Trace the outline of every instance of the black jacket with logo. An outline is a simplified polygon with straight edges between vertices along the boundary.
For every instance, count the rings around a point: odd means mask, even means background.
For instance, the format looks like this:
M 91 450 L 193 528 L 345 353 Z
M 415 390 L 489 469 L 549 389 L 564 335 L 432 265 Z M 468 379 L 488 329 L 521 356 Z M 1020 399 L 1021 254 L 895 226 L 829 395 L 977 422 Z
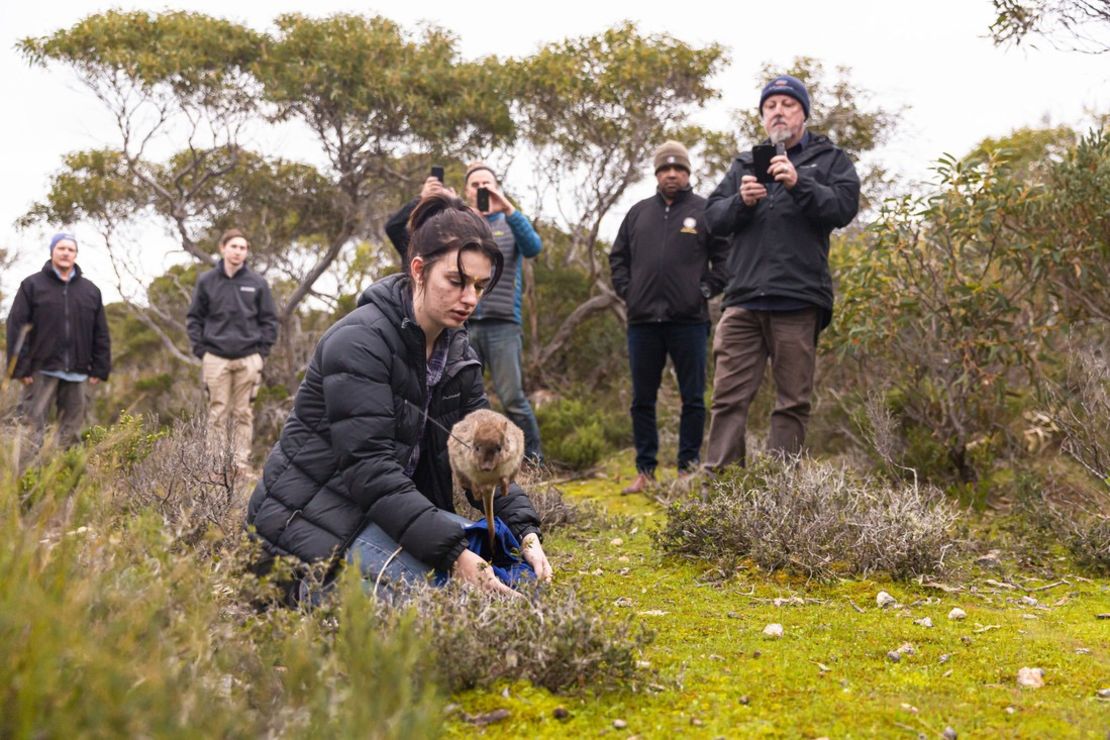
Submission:
M 725 267 L 728 242 L 710 235 L 705 216 L 706 200 L 687 189 L 677 193 L 673 203 L 669 205 L 659 193 L 632 206 L 621 225 L 609 256 L 612 284 L 617 294 L 626 302 L 628 323 L 674 322 L 708 322 L 707 300 L 723 290 L 727 277 Z
M 187 314 L 187 330 L 194 354 L 200 358 L 207 352 L 228 359 L 237 359 L 257 353 L 267 357 L 277 337 L 278 323 L 269 286 L 261 275 L 250 270 L 245 264 L 229 279 L 221 259 L 216 267 L 200 275 L 195 286 L 192 303 Z
M 438 569 L 448 570 L 466 546 L 463 530 L 440 512 L 454 510 L 446 431 L 472 410 L 489 406 L 482 384 L 481 367 L 463 329 L 451 331 L 444 377 L 432 390 L 426 425 L 422 423 L 426 384 L 425 335 L 412 316 L 407 277 L 395 274 L 376 283 L 364 292 L 360 307 L 333 325 L 318 342 L 280 437 L 265 463 L 263 475 L 250 500 L 247 520 L 274 554 L 292 554 L 310 563 L 343 552 L 362 528 L 372 521 L 416 558 Z M 507 494 L 495 497 L 495 512 L 519 538 L 538 530 L 539 519 L 524 491 L 514 484 Z M 411 478 L 403 472 L 418 438 L 422 441 L 420 460 Z
M 10 362 L 25 326 L 29 324 L 31 328 L 25 338 L 13 371 L 13 377 L 22 378 L 43 370 L 80 373 L 105 380 L 109 377 L 111 365 L 109 332 L 100 290 L 84 276 L 76 264 L 69 282 L 63 281 L 55 272 L 51 261 L 47 261 L 41 271 L 30 276 L 22 282 L 14 299 L 7 323 L 7 357 Z
M 789 157 L 799 176 L 796 185 L 790 190 L 778 183 L 768 185 L 768 195 L 750 208 L 738 196 L 742 176 L 754 174 L 751 152 L 744 152 L 737 157 L 725 177 L 708 199 L 707 222 L 714 235 L 732 238 L 728 266 L 730 278 L 724 293 L 723 305 L 727 307 L 768 296 L 788 297 L 812 303 L 822 309 L 822 327 L 832 319 L 833 287 L 828 265 L 829 237 L 832 230 L 849 224 L 856 215 L 859 205 L 860 181 L 851 160 L 825 136 L 810 133 L 810 141 L 801 151 Z

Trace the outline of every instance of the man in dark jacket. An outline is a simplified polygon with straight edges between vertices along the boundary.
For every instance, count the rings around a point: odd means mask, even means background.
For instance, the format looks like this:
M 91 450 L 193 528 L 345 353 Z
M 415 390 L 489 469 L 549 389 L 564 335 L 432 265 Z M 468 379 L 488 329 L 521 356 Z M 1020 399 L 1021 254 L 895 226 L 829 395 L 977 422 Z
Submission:
M 759 109 L 770 143 L 779 147 L 766 173 L 775 181 L 766 185 L 759 183 L 751 152 L 741 154 L 708 200 L 707 221 L 713 234 L 731 238 L 730 279 L 724 293 L 724 312 L 717 327 L 713 347 L 716 366 L 706 464 L 715 468 L 745 460 L 745 433 L 748 408 L 759 387 L 769 357 L 777 395 L 767 448 L 790 455 L 801 451 L 810 412 L 818 333 L 831 321 L 833 305 L 832 283 L 828 265 L 830 231 L 849 224 L 858 211 L 860 181 L 848 156 L 825 137 L 806 131 L 810 102 L 805 86 L 794 77 L 780 74 L 763 87 Z
M 441 571 L 449 571 L 466 546 L 466 537 L 455 518 L 444 513 L 454 511 L 450 466 L 447 457 L 446 432 L 469 412 L 489 405 L 482 386 L 481 367 L 468 343 L 465 329 L 451 330 L 442 378 L 433 388 L 427 406 L 427 424 L 423 423 L 426 387 L 425 337 L 414 318 L 405 275 L 391 275 L 363 292 L 359 307 L 331 327 L 318 342 L 279 442 L 274 446 L 249 505 L 247 518 L 272 554 L 293 554 L 308 563 L 345 553 L 363 527 L 372 521 L 416 560 Z M 495 497 L 495 513 L 520 540 L 539 531 L 539 519 L 524 491 L 514 484 L 508 494 Z M 404 472 L 418 441 L 422 452 L 411 477 Z
M 631 413 L 636 454 L 637 477 L 622 493 L 641 493 L 654 478 L 658 448 L 655 402 L 668 355 L 674 365 L 682 400 L 677 461 L 680 477 L 698 465 L 705 422 L 704 396 L 709 326 L 708 299 L 721 292 L 726 280 L 725 261 L 726 241 L 711 236 L 705 222 L 705 199 L 693 193 L 689 185 L 690 161 L 686 148 L 678 142 L 668 140 L 655 151 L 654 160 L 657 194 L 632 206 L 622 223 L 609 256 L 613 287 L 627 305 L 629 359 L 633 383 Z
M 85 380 L 94 385 L 108 378 L 110 370 L 110 338 L 100 290 L 84 276 L 76 262 L 78 248 L 76 239 L 72 234 L 58 233 L 50 241 L 50 258 L 40 271 L 22 281 L 14 300 L 7 324 L 7 355 L 12 377 L 20 379 L 25 387 L 20 409 L 34 430 L 34 449 L 39 445 L 51 405 L 57 407 L 59 441 L 66 445 L 78 441 L 86 407 Z
M 223 233 L 220 242 L 221 259 L 214 268 L 199 276 L 187 318 L 187 328 L 194 354 L 202 360 L 202 373 L 209 400 L 209 433 L 219 440 L 227 437 L 229 428 L 236 463 L 242 467 L 248 466 L 253 432 L 252 403 L 260 384 L 263 362 L 277 338 L 278 323 L 269 287 L 262 276 L 250 270 L 246 264 L 250 244 L 238 228 Z

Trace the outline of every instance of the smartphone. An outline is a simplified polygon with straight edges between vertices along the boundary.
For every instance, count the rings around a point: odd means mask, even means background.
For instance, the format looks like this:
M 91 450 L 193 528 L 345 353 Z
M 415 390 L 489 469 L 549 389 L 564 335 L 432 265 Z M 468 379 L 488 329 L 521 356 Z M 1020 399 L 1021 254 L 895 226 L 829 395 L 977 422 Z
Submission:
M 752 147 L 753 169 L 753 173 L 759 182 L 765 184 L 770 184 L 775 182 L 774 177 L 767 171 L 771 165 L 771 159 L 776 155 L 776 147 L 772 145 L 757 145 Z
M 440 183 L 444 183 L 444 167 L 441 165 L 431 165 L 430 176 L 436 178 Z
M 478 188 L 476 195 L 476 202 L 477 210 L 483 213 L 488 213 L 490 209 L 490 203 L 489 190 L 486 188 Z

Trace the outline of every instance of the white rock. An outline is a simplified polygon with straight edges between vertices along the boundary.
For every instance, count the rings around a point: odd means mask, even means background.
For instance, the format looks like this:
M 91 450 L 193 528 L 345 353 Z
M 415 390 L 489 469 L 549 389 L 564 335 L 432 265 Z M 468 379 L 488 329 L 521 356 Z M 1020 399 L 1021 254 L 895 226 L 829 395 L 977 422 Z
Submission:
M 898 653 L 905 655 L 915 655 L 916 651 L 913 645 L 909 643 L 903 643 L 897 650 Z
M 1044 671 L 1039 668 L 1034 668 L 1024 667 L 1019 670 L 1017 678 L 1017 682 L 1019 686 L 1029 688 L 1039 688 L 1044 686 Z
M 914 623 L 926 628 L 933 628 L 933 623 L 930 617 L 925 617 L 916 621 Z
M 627 728 L 627 722 L 622 719 L 615 719 L 611 725 L 616 729 L 623 729 Z
M 897 603 L 895 598 L 885 591 L 880 591 L 876 596 L 876 603 L 881 608 L 889 608 Z
M 623 539 L 619 538 L 614 538 L 610 541 L 610 545 L 615 546 L 619 546 L 623 545 Z
M 784 629 L 782 625 L 777 623 L 773 623 L 767 625 L 762 632 L 765 636 L 776 639 L 781 638 L 784 633 Z
M 958 607 L 954 607 L 948 614 L 948 618 L 951 620 L 962 620 L 967 617 L 967 613 L 962 609 Z
M 1105 688 L 1097 691 L 1097 696 L 1101 699 L 1110 699 L 1110 688 Z
M 1030 596 L 1026 595 L 1022 596 L 1020 600 L 1023 605 L 1031 606 L 1035 606 L 1039 603 L 1037 599 Z

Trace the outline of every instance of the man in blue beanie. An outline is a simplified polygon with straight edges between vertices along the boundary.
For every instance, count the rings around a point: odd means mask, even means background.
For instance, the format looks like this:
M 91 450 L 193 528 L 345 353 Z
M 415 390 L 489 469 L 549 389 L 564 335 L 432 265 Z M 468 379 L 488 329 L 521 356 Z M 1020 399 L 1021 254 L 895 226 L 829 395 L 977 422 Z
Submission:
M 35 450 L 40 445 L 50 408 L 56 405 L 59 441 L 66 445 L 78 442 L 86 408 L 86 381 L 94 385 L 109 378 L 111 360 L 108 328 L 100 290 L 84 276 L 76 263 L 77 239 L 70 233 L 57 233 L 50 240 L 50 257 L 41 270 L 25 279 L 17 290 L 7 322 L 7 358 L 12 377 L 20 379 L 25 387 L 20 410 L 33 429 Z
M 786 74 L 773 77 L 760 92 L 759 109 L 768 144 L 778 147 L 765 173 L 756 173 L 753 152 L 742 152 L 708 200 L 706 220 L 713 235 L 730 238 L 729 277 L 722 303 L 723 312 L 716 329 L 712 352 L 716 364 L 706 463 L 712 469 L 746 461 L 745 437 L 748 409 L 760 385 L 769 358 L 776 391 L 767 449 L 790 456 L 801 452 L 810 413 L 818 335 L 832 318 L 833 293 L 828 261 L 830 232 L 850 223 L 858 211 L 860 182 L 850 158 L 826 137 L 806 130 L 811 107 L 808 93 L 801 80 Z M 768 185 L 760 182 L 761 176 L 773 179 Z

